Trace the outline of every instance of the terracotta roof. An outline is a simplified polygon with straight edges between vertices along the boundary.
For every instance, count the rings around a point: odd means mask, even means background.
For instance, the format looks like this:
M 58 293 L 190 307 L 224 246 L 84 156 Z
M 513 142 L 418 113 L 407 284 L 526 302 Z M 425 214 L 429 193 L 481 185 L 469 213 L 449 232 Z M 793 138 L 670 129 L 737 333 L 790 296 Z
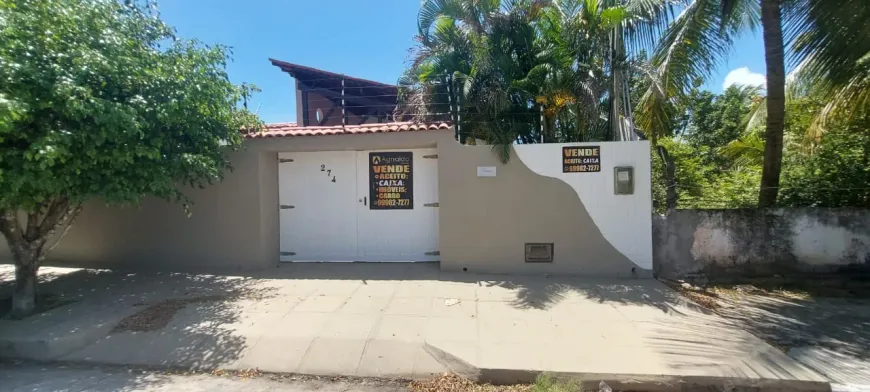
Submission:
M 383 133 L 392 132 L 422 131 L 435 130 L 445 130 L 453 128 L 450 124 L 445 122 L 431 123 L 396 122 L 392 123 L 380 123 L 356 125 L 338 126 L 298 126 L 297 123 L 278 123 L 266 124 L 261 132 L 257 132 L 245 134 L 244 137 L 251 138 L 286 137 L 295 136 L 337 135 L 352 134 Z

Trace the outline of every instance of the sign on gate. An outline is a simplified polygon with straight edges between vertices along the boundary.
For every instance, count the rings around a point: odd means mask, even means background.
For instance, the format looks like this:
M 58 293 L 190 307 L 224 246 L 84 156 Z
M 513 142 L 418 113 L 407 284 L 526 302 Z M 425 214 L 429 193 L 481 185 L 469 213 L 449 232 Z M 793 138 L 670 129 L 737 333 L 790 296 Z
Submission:
M 370 191 L 370 209 L 375 210 L 413 209 L 413 152 L 370 152 L 369 157 Z
M 562 149 L 563 153 L 562 157 L 563 169 L 563 173 L 601 172 L 600 150 L 600 146 L 567 146 Z

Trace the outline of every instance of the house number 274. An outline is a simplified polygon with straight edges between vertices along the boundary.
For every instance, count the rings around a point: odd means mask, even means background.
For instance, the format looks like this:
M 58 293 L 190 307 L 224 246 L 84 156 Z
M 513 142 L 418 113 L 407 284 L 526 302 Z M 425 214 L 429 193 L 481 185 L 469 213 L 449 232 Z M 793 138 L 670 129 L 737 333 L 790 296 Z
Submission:
M 322 172 L 326 172 L 328 178 L 331 177 L 331 182 L 335 183 L 336 181 L 336 177 L 333 175 L 331 175 L 331 169 L 326 169 L 326 165 L 322 164 L 320 166 L 320 171 Z

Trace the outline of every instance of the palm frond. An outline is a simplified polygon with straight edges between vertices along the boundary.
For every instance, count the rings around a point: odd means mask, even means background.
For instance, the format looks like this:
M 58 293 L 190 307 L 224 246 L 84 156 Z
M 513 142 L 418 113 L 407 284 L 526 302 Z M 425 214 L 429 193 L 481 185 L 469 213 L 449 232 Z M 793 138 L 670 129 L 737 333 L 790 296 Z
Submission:
M 733 37 L 746 28 L 743 14 L 755 12 L 749 0 L 732 1 L 728 13 L 723 15 L 719 0 L 693 0 L 666 30 L 651 58 L 652 69 L 644 70 L 646 90 L 642 95 L 635 112 L 636 125 L 655 141 L 659 136 L 671 133 L 674 123 L 674 115 L 673 104 L 676 99 L 692 89 L 697 81 L 706 79 L 731 50 L 733 43 Z
M 762 163 L 764 156 L 764 139 L 757 133 L 751 133 L 736 140 L 731 141 L 726 146 L 721 148 L 721 154 L 725 157 L 731 160 L 734 165 L 739 166 L 756 166 Z
M 676 6 L 689 4 L 689 0 L 628 0 L 624 2 L 609 0 L 610 6 L 624 6 L 627 19 L 623 22 L 624 28 L 625 40 L 628 46 L 629 53 L 635 54 L 644 49 L 653 49 L 670 24 L 676 17 Z
M 743 127 L 746 132 L 751 132 L 757 128 L 765 125 L 767 116 L 767 102 L 766 97 L 761 97 L 751 103 L 750 109 L 743 121 Z
M 444 17 L 458 19 L 462 19 L 464 10 L 460 0 L 424 0 L 420 7 L 418 15 L 418 34 L 426 44 L 430 39 L 430 31 L 432 27 L 439 18 Z
M 837 116 L 870 114 L 870 30 L 870 4 L 865 0 L 845 0 L 837 1 L 815 0 L 793 0 L 784 17 L 784 33 L 786 40 L 793 48 L 793 54 L 790 58 L 790 62 L 797 65 L 806 81 L 829 102 L 820 115 L 818 123 L 822 125 Z

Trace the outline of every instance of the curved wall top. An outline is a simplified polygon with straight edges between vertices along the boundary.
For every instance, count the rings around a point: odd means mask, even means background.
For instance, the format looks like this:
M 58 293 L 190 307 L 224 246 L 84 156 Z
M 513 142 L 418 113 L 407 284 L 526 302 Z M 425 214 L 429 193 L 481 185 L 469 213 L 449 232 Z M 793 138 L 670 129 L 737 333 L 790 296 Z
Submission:
M 641 268 L 652 269 L 652 212 L 650 146 L 649 141 L 637 141 L 633 142 L 616 142 L 516 145 L 514 149 L 518 158 L 532 171 L 541 175 L 561 180 L 571 186 L 577 193 L 592 219 L 604 237 L 617 250 Z M 562 160 L 562 152 L 564 146 L 600 146 L 601 172 L 563 173 Z M 634 192 L 630 195 L 614 195 L 614 167 L 627 166 L 633 167 L 634 175 Z

